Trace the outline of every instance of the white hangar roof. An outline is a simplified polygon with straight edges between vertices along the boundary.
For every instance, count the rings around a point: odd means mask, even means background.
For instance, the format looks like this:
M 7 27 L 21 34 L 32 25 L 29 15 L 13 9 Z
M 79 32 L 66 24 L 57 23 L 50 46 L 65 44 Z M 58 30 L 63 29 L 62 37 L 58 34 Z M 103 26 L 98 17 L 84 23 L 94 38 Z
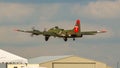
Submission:
M 62 56 L 44 56 L 33 58 L 29 59 L 28 62 L 33 64 L 37 63 L 39 63 L 37 64 L 42 63 L 55 60 L 65 58 L 72 56 L 73 55 L 66 55 Z
M 24 63 L 28 63 L 27 59 L 21 57 L 8 52 L 1 49 L 0 50 L 0 63 L 22 63 L 20 64 Z

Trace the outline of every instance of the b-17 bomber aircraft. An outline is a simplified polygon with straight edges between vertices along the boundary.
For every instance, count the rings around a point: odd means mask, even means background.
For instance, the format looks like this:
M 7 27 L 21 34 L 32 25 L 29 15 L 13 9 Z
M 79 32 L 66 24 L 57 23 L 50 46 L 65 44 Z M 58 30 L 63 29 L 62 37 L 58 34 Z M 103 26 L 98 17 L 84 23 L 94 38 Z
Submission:
M 37 30 L 33 28 L 32 29 L 31 31 L 26 31 L 17 29 L 16 31 L 28 33 L 31 33 L 31 36 L 36 35 L 41 35 L 45 36 L 45 41 L 49 41 L 48 40 L 51 36 L 56 37 L 63 38 L 65 42 L 66 41 L 67 41 L 68 38 L 73 38 L 73 42 L 75 39 L 76 38 L 80 38 L 84 36 L 82 35 L 94 35 L 98 33 L 105 33 L 106 31 L 107 30 L 95 31 L 81 31 L 80 20 L 78 20 L 80 19 L 76 20 L 76 23 L 73 29 L 67 30 L 62 29 L 57 26 L 54 27 L 46 31 L 47 30 L 41 31 Z

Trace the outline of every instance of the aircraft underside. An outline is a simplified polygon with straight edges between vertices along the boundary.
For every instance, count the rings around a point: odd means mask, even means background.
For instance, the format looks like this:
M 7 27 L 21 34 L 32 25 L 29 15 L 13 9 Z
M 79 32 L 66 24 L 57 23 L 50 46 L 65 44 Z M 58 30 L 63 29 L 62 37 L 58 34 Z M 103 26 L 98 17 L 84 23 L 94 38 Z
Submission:
M 70 38 L 74 38 L 73 39 L 74 42 L 76 37 L 77 38 L 80 37 L 79 38 L 83 36 L 82 34 L 79 36 L 73 35 L 69 36 L 62 36 L 59 38 L 63 38 L 64 41 L 67 41 L 69 37 Z M 50 36 L 46 35 L 48 36 L 45 36 L 45 41 L 48 41 Z
M 83 36 L 82 33 L 80 36 L 72 35 L 67 37 L 63 37 L 64 41 L 67 41 L 69 37 L 70 38 L 74 38 L 73 39 L 74 42 L 76 37 L 77 39 L 79 36 L 79 38 Z

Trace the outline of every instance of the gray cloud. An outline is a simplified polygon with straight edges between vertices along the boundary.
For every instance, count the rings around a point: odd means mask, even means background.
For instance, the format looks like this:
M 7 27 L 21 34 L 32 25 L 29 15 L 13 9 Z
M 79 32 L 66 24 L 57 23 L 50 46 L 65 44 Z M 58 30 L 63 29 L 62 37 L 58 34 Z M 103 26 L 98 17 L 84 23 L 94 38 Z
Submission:
M 108 1 L 110 0 L 106 1 L 102 1 L 90 2 L 85 6 L 82 6 L 79 4 L 74 5 L 74 11 L 73 9 L 71 10 L 73 14 L 76 14 L 77 12 L 77 15 L 82 15 L 86 17 L 97 18 L 98 19 L 102 19 L 107 18 L 105 19 L 109 18 L 107 19 L 115 18 L 119 17 L 120 13 L 119 15 L 120 9 L 120 1 L 119 0 L 113 1 Z

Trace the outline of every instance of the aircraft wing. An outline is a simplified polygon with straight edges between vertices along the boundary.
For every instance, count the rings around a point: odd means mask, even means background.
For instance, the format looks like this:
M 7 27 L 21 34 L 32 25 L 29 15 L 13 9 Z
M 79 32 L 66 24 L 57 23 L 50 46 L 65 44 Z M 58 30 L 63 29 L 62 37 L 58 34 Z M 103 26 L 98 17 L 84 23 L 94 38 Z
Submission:
M 32 31 L 27 31 L 16 29 L 18 30 L 14 30 L 20 32 L 32 33 Z
M 83 35 L 94 35 L 98 33 L 104 33 L 108 31 L 104 30 L 101 30 L 99 31 L 84 31 L 80 33 Z
M 31 36 L 35 35 L 39 35 L 44 33 L 38 30 L 35 30 L 27 31 L 16 29 L 18 30 L 14 30 L 20 32 L 31 33 Z

